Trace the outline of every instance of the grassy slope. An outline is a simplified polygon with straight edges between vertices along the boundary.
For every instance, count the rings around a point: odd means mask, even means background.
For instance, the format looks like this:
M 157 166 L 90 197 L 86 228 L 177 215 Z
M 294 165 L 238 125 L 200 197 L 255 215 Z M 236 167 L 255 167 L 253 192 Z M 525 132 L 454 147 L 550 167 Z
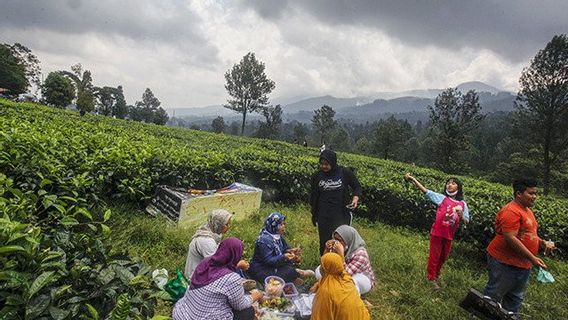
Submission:
M 435 293 L 425 280 L 425 270 L 428 248 L 428 235 L 381 224 L 370 224 L 365 220 L 356 220 L 355 227 L 359 230 L 367 244 L 376 274 L 378 286 L 375 291 L 367 295 L 367 299 L 375 306 L 372 310 L 373 319 L 468 319 L 468 315 L 458 307 L 459 301 L 463 298 L 470 287 L 483 288 L 487 278 L 484 261 L 477 250 L 465 243 L 455 242 L 452 254 L 442 273 L 443 290 Z M 158 268 L 164 267 L 171 273 L 178 267 L 183 269 L 187 249 L 193 230 L 178 229 L 175 225 L 162 218 L 152 218 L 137 210 L 123 206 L 113 208 L 113 240 L 117 248 L 128 248 L 130 253 L 139 256 L 146 262 Z M 301 245 L 304 249 L 304 260 L 301 266 L 314 268 L 317 264 L 317 230 L 310 224 L 308 208 L 304 205 L 288 206 L 276 204 L 265 204 L 261 209 L 261 213 L 246 221 L 234 223 L 227 236 L 235 236 L 244 240 L 246 245 L 245 253 L 246 259 L 252 256 L 254 241 L 262 224 L 262 217 L 272 211 L 280 211 L 288 216 L 287 240 L 293 245 Z M 527 293 L 526 301 L 522 311 L 533 319 L 568 319 L 568 288 L 566 276 L 568 272 L 568 263 L 546 259 L 551 271 L 556 277 L 557 282 L 553 284 L 540 284 L 532 276 Z M 158 314 L 169 315 L 172 306 L 166 304 L 159 307 Z
M 425 264 L 428 247 L 428 235 L 378 224 L 371 226 L 360 220 L 357 225 L 367 242 L 378 279 L 378 289 L 367 298 L 378 307 L 373 311 L 375 319 L 443 319 L 466 318 L 465 314 L 456 306 L 470 286 L 482 288 L 486 279 L 483 259 L 476 250 L 467 245 L 458 243 L 443 274 L 446 287 L 441 293 L 433 293 L 424 281 Z M 7 110 L 11 118 L 16 115 L 27 116 L 33 120 L 27 129 L 34 129 L 33 123 L 40 120 L 68 122 L 62 120 L 62 115 L 87 121 L 76 128 L 81 135 L 67 142 L 77 141 L 78 146 L 82 151 L 81 139 L 102 156 L 109 153 L 101 148 L 108 143 L 118 156 L 132 157 L 139 160 L 154 160 L 153 156 L 144 158 L 144 152 L 149 153 L 141 144 L 135 145 L 141 149 L 132 148 L 132 154 L 122 154 L 122 147 L 132 147 L 132 142 L 142 138 L 150 140 L 161 146 L 155 156 L 166 160 L 153 169 L 175 169 L 187 162 L 186 156 L 195 154 L 174 152 L 184 140 L 188 150 L 194 147 L 220 149 L 219 155 L 224 155 L 221 147 L 243 148 L 242 153 L 234 154 L 233 160 L 241 157 L 257 159 L 262 156 L 262 165 L 281 158 L 282 154 L 302 150 L 281 142 L 263 141 L 251 139 L 227 137 L 181 129 L 157 127 L 97 117 L 78 118 L 76 114 L 34 106 L 22 106 L 21 111 Z M 171 273 L 177 267 L 183 267 L 187 245 L 194 230 L 179 230 L 162 219 L 153 219 L 126 207 L 115 207 L 113 218 L 114 239 L 116 247 L 142 257 L 144 261 L 156 267 L 166 267 Z M 566 276 L 568 263 L 547 261 L 558 282 L 552 285 L 541 285 L 532 280 L 527 293 L 527 303 L 523 310 L 535 319 L 568 319 Z M 373 158 L 342 154 L 347 163 L 357 163 L 361 180 L 369 186 L 383 186 L 386 192 L 395 194 L 408 191 L 409 186 L 401 184 L 400 176 L 408 169 L 406 164 L 378 160 Z M 294 245 L 298 244 L 305 248 L 304 267 L 314 267 L 317 263 L 317 238 L 315 228 L 311 227 L 307 208 L 303 206 L 287 207 L 275 204 L 269 204 L 262 209 L 262 216 L 274 209 L 281 211 L 290 216 L 288 240 Z M 491 220 L 502 201 L 495 201 L 494 197 L 510 192 L 503 186 L 479 182 L 471 177 L 467 185 L 481 185 L 480 191 L 467 200 L 470 206 L 490 212 Z M 252 245 L 263 220 L 259 216 L 247 221 L 235 224 L 230 234 L 244 239 L 248 243 L 247 257 L 252 255 Z M 432 182 L 439 181 L 439 173 L 426 169 L 415 169 L 422 171 L 425 180 Z M 565 204 L 560 202 L 551 209 L 560 220 L 565 221 L 559 213 L 565 213 Z M 140 167 L 142 173 L 133 172 L 133 180 L 146 178 L 148 168 Z M 127 162 L 102 161 L 111 169 L 120 164 L 130 169 Z M 64 137 L 49 131 L 51 140 L 48 145 L 60 143 L 55 139 Z M 408 213 L 413 220 L 419 210 L 417 201 Z M 315 156 L 303 156 L 307 168 L 316 161 Z M 396 219 L 400 220 L 400 212 L 385 204 L 382 209 L 397 212 Z M 191 158 L 191 165 L 199 164 L 201 160 Z M 84 134 L 88 127 L 93 129 L 93 135 Z M 254 144 L 258 149 L 247 148 L 246 144 Z M 551 223 L 541 219 L 541 227 Z M 421 198 L 418 193 L 412 193 L 412 198 Z M 168 307 L 164 305 L 163 314 L 168 314 Z M 213 174 L 226 175 L 216 169 Z M 174 163 L 165 168 L 171 159 Z M 91 120 L 95 125 L 86 126 Z M 26 128 L 19 128 L 20 132 L 25 132 Z M 116 145 L 115 140 L 125 143 Z M 17 113 L 27 111 L 30 115 Z M 292 171 L 298 168 L 283 168 Z M 106 130 L 114 134 L 105 135 Z M 214 151 L 210 156 L 218 156 Z M 299 165 L 292 161 L 290 165 Z

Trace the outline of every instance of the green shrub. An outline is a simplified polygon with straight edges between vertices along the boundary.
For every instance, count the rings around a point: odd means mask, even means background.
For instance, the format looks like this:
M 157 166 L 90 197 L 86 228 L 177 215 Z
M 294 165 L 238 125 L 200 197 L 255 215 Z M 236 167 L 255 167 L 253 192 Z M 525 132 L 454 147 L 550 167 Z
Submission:
M 85 194 L 95 199 L 99 197 L 119 199 L 143 206 L 157 184 L 210 189 L 222 187 L 234 181 L 249 183 L 264 189 L 265 200 L 291 202 L 308 201 L 310 176 L 317 168 L 318 150 L 275 141 L 237 137 L 177 128 L 171 128 L 94 116 L 79 117 L 77 113 L 38 106 L 1 101 L 0 123 L 4 129 L 0 138 L 2 153 L 0 168 L 10 167 L 14 175 L 26 176 L 41 167 L 56 177 L 82 176 L 89 179 Z M 405 172 L 410 171 L 432 190 L 442 189 L 448 175 L 434 170 L 414 167 L 407 164 L 357 155 L 339 153 L 339 163 L 356 169 L 363 188 L 362 205 L 357 214 L 377 219 L 390 224 L 407 226 L 429 231 L 436 209 L 423 195 L 401 179 Z M 481 248 L 493 237 L 493 220 L 498 209 L 512 199 L 510 187 L 461 176 L 464 183 L 466 200 L 470 208 L 472 219 L 471 223 L 461 231 L 460 236 L 474 242 Z M 540 226 L 539 231 L 542 237 L 556 240 L 559 246 L 566 248 L 568 235 L 568 200 L 542 196 L 537 202 L 535 208 Z

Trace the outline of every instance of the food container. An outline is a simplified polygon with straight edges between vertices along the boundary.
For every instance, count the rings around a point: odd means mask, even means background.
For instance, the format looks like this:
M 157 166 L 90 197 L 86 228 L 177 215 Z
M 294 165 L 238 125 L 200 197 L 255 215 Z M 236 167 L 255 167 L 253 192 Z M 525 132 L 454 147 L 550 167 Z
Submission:
M 248 279 L 243 281 L 243 286 L 245 291 L 248 292 L 254 289 L 256 289 L 256 281 L 251 279 Z
M 289 298 L 291 298 L 299 295 L 298 291 L 294 283 L 287 283 L 284 285 L 283 292 L 284 297 Z
M 277 276 L 270 276 L 265 278 L 265 283 L 264 285 L 266 294 L 271 297 L 279 297 L 282 295 L 285 282 L 283 279 Z

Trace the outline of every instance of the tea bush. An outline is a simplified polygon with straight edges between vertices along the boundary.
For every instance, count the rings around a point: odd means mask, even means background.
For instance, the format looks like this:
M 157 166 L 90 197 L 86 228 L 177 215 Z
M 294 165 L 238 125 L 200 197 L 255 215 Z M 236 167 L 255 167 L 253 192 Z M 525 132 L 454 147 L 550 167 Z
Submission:
M 150 281 L 150 269 L 141 263 L 126 256 L 110 254 L 106 240 L 111 232 L 106 223 L 111 215 L 110 210 L 103 210 L 104 204 L 97 195 L 97 180 L 81 169 L 81 149 L 59 148 L 59 140 L 66 138 L 55 130 L 43 135 L 28 134 L 26 130 L 32 127 L 13 119 L 8 124 L 2 118 L 0 144 L 0 319 L 102 319 L 113 312 L 117 300 L 126 300 L 129 305 L 126 315 L 131 318 L 147 318 L 153 315 L 156 299 L 160 294 Z
M 229 136 L 180 128 L 173 128 L 89 115 L 81 117 L 76 113 L 37 105 L 16 103 L 0 100 L 0 113 L 2 157 L 0 168 L 13 167 L 13 173 L 25 179 L 34 179 L 34 171 L 40 168 L 56 177 L 88 177 L 85 194 L 95 200 L 99 197 L 118 199 L 143 205 L 158 184 L 209 189 L 222 187 L 234 181 L 249 183 L 264 189 L 266 200 L 293 202 L 308 200 L 310 175 L 317 169 L 318 150 L 276 141 Z M 407 164 L 358 155 L 339 153 L 339 163 L 356 169 L 363 188 L 362 205 L 357 214 L 395 225 L 407 226 L 428 231 L 435 213 L 434 206 L 420 193 L 402 179 L 404 172 L 411 171 L 430 189 L 441 190 L 448 175 L 435 170 L 414 167 Z M 481 248 L 493 237 L 493 220 L 498 209 L 513 198 L 511 188 L 469 177 L 458 176 L 464 182 L 465 196 L 471 211 L 472 221 L 459 235 L 475 243 Z M 568 201 L 550 196 L 539 198 L 535 207 L 540 226 L 539 231 L 542 237 L 556 240 L 559 246 L 566 249 L 568 234 Z

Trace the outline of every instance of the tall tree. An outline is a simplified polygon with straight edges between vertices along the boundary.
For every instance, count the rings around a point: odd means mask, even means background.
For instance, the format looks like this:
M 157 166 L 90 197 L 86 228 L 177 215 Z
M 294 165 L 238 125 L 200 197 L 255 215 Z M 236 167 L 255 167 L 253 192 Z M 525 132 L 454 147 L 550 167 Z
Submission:
M 241 130 L 241 135 L 243 135 L 246 121 L 246 117 L 248 113 L 261 111 L 263 107 L 268 106 L 269 101 L 268 96 L 275 87 L 275 83 L 266 76 L 264 63 L 257 60 L 254 53 L 250 52 L 242 58 L 239 64 L 235 64 L 232 68 L 225 73 L 225 77 L 226 81 L 225 88 L 232 99 L 227 100 L 228 104 L 223 106 L 229 109 L 233 110 L 243 115 Z
M 108 116 L 112 116 L 120 119 L 124 119 L 128 112 L 128 110 L 122 87 L 123 86 L 113 87 L 106 86 L 101 88 L 96 86 L 94 89 L 94 94 L 97 99 L 97 112 L 102 115 Z
M 275 107 L 263 107 L 261 114 L 265 117 L 265 122 L 261 122 L 258 129 L 257 134 L 258 137 L 270 139 L 276 139 L 278 135 L 282 121 L 282 109 L 280 105 L 276 105 Z
M 460 153 L 469 147 L 468 140 L 469 132 L 478 126 L 484 117 L 481 113 L 481 108 L 478 95 L 474 90 L 470 90 L 464 95 L 455 88 L 448 88 L 437 96 L 433 107 L 429 106 L 432 134 L 436 163 L 443 170 L 451 172 L 455 172 L 463 168 L 463 163 L 459 158 Z
M 169 118 L 168 114 L 167 114 L 166 110 L 161 107 L 159 107 L 155 112 L 154 114 L 153 123 L 159 125 L 164 125 L 168 122 Z
M 347 151 L 351 151 L 352 147 L 351 138 L 347 130 L 342 126 L 338 126 L 333 132 L 333 134 L 330 140 L 330 145 L 334 147 L 332 148 L 335 150 Z
M 41 83 L 40 79 L 41 73 L 40 62 L 38 58 L 32 53 L 30 49 L 19 43 L 16 43 L 10 47 L 15 56 L 24 67 L 25 69 L 25 75 L 30 85 L 35 85 L 39 90 Z
M 230 125 L 229 126 L 229 134 L 234 135 L 238 135 L 239 133 L 239 125 L 236 121 L 232 121 Z
M 548 193 L 550 188 L 551 171 L 566 154 L 568 147 L 568 41 L 566 34 L 554 36 L 544 49 L 540 50 L 532 60 L 530 66 L 524 69 L 519 81 L 521 87 L 516 99 L 517 117 L 517 128 L 526 133 L 526 139 L 531 139 L 542 147 L 542 173 L 544 193 Z
M 77 97 L 76 102 L 77 108 L 80 112 L 81 115 L 88 113 L 93 111 L 95 106 L 95 100 L 94 87 L 92 83 L 92 79 L 91 72 L 87 70 L 83 71 L 82 65 L 80 63 L 72 66 L 71 67 L 72 72 L 65 71 L 61 71 L 62 74 L 72 80 L 75 86 Z
M 97 99 L 97 112 L 102 115 L 109 116 L 113 115 L 113 108 L 116 103 L 116 99 L 115 97 L 117 89 L 112 87 L 105 86 L 101 88 L 95 88 L 94 91 L 95 96 Z
M 141 120 L 147 123 L 154 123 L 154 115 L 161 103 L 158 98 L 156 98 L 150 88 L 146 88 L 146 89 L 142 95 L 142 100 L 135 103 L 135 105 L 138 109 L 138 113 L 140 114 Z
M 352 150 L 356 153 L 364 154 L 369 155 L 371 154 L 373 147 L 372 143 L 364 136 L 357 140 Z
M 334 120 L 335 112 L 331 107 L 327 105 L 323 105 L 320 109 L 314 111 L 314 115 L 312 119 L 312 124 L 315 130 L 320 136 L 320 143 L 325 142 L 327 138 L 329 142 L 328 134 L 331 133 L 338 123 Z
M 399 120 L 392 116 L 385 120 L 380 120 L 375 131 L 375 138 L 374 145 L 376 153 L 384 159 L 394 159 L 401 160 L 405 143 L 412 137 L 413 133 L 411 125 L 405 120 Z
M 122 119 L 123 119 L 127 116 L 128 112 L 128 108 L 124 95 L 122 86 L 119 85 L 117 88 L 115 97 L 116 101 L 114 105 L 112 114 L 117 118 Z
M 29 81 L 26 77 L 26 68 L 17 57 L 12 50 L 10 45 L 4 44 L 0 44 L 0 88 L 8 89 L 11 94 L 17 94 L 25 92 L 29 85 Z
M 127 105 L 128 111 L 128 117 L 130 120 L 137 121 L 144 121 L 144 119 L 141 110 L 143 108 L 138 107 L 134 105 Z
M 307 125 L 298 122 L 294 125 L 293 130 L 293 138 L 296 139 L 299 143 L 303 143 L 307 138 L 308 133 L 309 135 L 309 131 Z
M 48 105 L 64 108 L 71 103 L 75 95 L 75 90 L 73 85 L 70 80 L 62 75 L 58 72 L 51 72 L 45 80 L 42 86 L 42 93 L 43 97 Z
M 224 120 L 222 116 L 219 116 L 212 120 L 212 124 L 211 125 L 214 132 L 218 133 L 222 133 L 226 131 L 227 127 Z
M 154 123 L 159 125 L 163 125 L 167 123 L 169 117 L 164 109 L 160 107 L 161 103 L 157 97 L 156 98 L 150 88 L 146 88 L 146 89 L 142 96 L 142 100 L 135 103 L 136 107 L 132 109 L 130 114 L 132 120 L 140 121 L 144 121 L 147 123 Z

